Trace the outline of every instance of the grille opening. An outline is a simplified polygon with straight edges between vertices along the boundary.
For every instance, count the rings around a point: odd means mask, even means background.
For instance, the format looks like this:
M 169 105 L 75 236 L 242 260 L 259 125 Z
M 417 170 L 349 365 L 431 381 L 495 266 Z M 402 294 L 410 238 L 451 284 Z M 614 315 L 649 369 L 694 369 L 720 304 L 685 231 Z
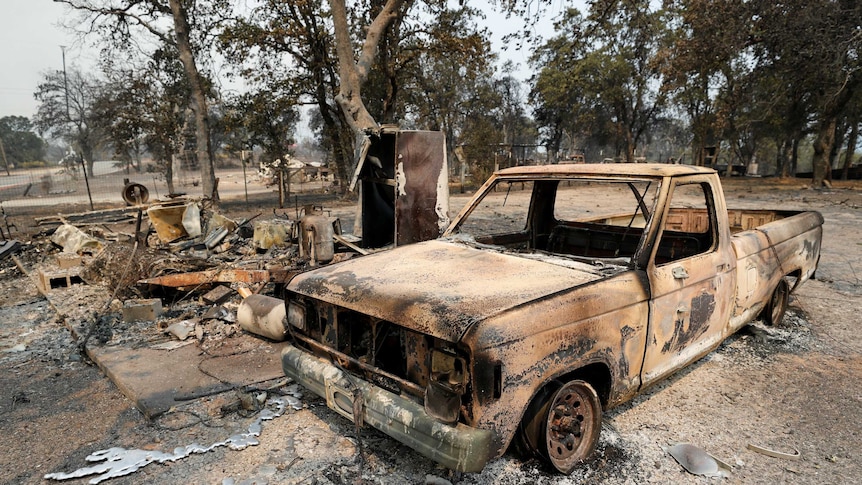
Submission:
M 409 337 L 415 338 L 421 336 L 389 322 L 377 319 L 351 310 L 325 308 L 318 309 L 317 314 L 319 334 L 309 336 L 338 351 L 361 362 L 368 364 L 401 378 L 408 379 L 408 361 L 406 349 Z
M 307 311 L 307 331 L 298 333 L 304 334 L 304 339 L 318 342 L 323 347 L 302 343 L 300 338 L 299 345 L 324 357 L 329 349 L 350 358 L 353 365 L 340 358 L 339 363 L 363 376 L 371 382 L 397 394 L 407 395 L 421 403 L 429 378 L 432 349 L 439 348 L 448 352 L 457 353 L 453 345 L 437 340 L 432 337 L 359 312 L 320 302 L 305 300 Z M 459 369 L 461 373 L 469 369 Z

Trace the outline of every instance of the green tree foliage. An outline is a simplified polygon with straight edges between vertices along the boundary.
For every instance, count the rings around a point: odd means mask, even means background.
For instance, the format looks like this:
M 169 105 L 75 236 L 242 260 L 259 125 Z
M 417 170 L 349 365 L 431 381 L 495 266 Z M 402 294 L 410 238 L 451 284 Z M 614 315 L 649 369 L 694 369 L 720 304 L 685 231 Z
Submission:
M 530 97 L 539 126 L 552 154 L 570 145 L 612 145 L 632 161 L 633 148 L 671 138 L 661 132 L 661 120 L 677 117 L 689 125 L 693 162 L 702 165 L 706 147 L 719 147 L 723 161 L 734 164 L 767 163 L 784 176 L 796 170 L 800 144 L 812 143 L 815 187 L 830 176 L 830 167 L 852 163 L 860 121 L 862 74 L 859 53 L 862 49 L 862 3 L 846 0 L 793 0 L 785 2 L 752 2 L 744 0 L 665 0 L 657 11 L 655 2 L 636 0 L 592 0 L 585 17 L 575 10 L 562 14 L 556 26 L 557 35 L 538 47 L 532 58 L 538 71 Z M 530 6 L 527 1 L 503 3 L 515 11 Z M 847 147 L 840 161 L 841 146 Z
M 776 3 L 764 2 L 693 0 L 672 0 L 665 3 L 674 28 L 672 41 L 666 52 L 665 72 L 677 102 L 689 116 L 694 136 L 693 147 L 696 153 L 706 144 L 722 144 L 732 149 L 734 158 L 748 164 L 765 147 L 774 147 L 776 172 L 785 175 L 795 171 L 798 146 L 810 132 L 814 134 L 815 171 L 814 186 L 829 176 L 831 161 L 836 158 L 843 134 L 859 124 L 859 118 L 852 116 L 855 95 L 862 80 L 858 54 L 862 45 L 858 29 L 862 22 L 862 4 L 845 0 L 794 0 Z
M 270 161 L 285 157 L 294 141 L 293 136 L 299 116 L 295 103 L 292 98 L 267 90 L 262 90 L 237 96 L 228 103 L 225 118 L 225 125 L 231 140 L 230 145 L 235 149 L 241 150 L 259 147 L 263 150 L 264 161 Z
M 313 106 L 313 123 L 341 181 L 350 179 L 356 135 L 373 136 L 380 122 L 445 131 L 451 152 L 472 163 L 477 175 L 533 156 L 528 149 L 540 133 L 552 162 L 582 147 L 592 160 L 613 156 L 622 161 L 676 157 L 679 145 L 689 143 L 696 163 L 703 163 L 704 147 L 720 146 L 723 160 L 733 164 L 773 161 L 777 172 L 786 175 L 796 170 L 799 145 L 812 143 L 816 186 L 829 176 L 829 167 L 852 164 L 862 109 L 862 73 L 858 54 L 862 49 L 862 6 L 849 0 L 822 0 L 769 3 L 740 0 L 666 0 L 660 4 L 644 0 L 593 0 L 584 13 L 572 9 L 560 14 L 554 35 L 539 45 L 532 58 L 537 71 L 529 96 L 535 123 L 525 109 L 521 87 L 508 67 L 497 77 L 486 32 L 475 25 L 481 14 L 469 1 L 457 5 L 437 0 L 369 0 L 347 3 L 342 0 L 262 0 L 236 15 L 227 1 L 60 0 L 84 12 L 94 32 L 104 39 L 110 94 L 99 96 L 101 119 L 110 119 L 91 129 L 106 133 L 120 156 L 131 161 L 142 145 L 166 161 L 183 151 L 183 138 L 201 139 L 199 91 L 216 100 L 206 73 L 190 74 L 189 66 L 208 60 L 205 47 L 217 33 L 221 51 L 249 91 L 229 97 L 219 109 L 232 146 L 261 146 L 270 158 L 281 157 L 292 140 L 299 105 Z M 42 94 L 69 133 L 81 116 L 64 116 L 56 85 Z M 498 3 L 505 12 L 527 15 L 549 4 L 518 1 Z M 121 64 L 116 53 L 144 52 L 154 64 Z M 37 126 L 50 126 L 47 113 L 36 118 Z M 688 139 L 680 133 L 682 125 L 688 126 Z
M 404 86 L 399 102 L 403 123 L 410 127 L 443 131 L 446 136 L 449 154 L 459 154 L 450 161 L 456 169 L 474 172 L 474 176 L 485 178 L 493 166 L 494 154 L 498 146 L 505 142 L 498 110 L 503 104 L 494 87 L 494 63 L 496 56 L 491 50 L 487 30 L 477 28 L 476 21 L 480 14 L 477 10 L 464 6 L 452 9 L 443 8 L 435 10 L 432 20 L 405 45 L 404 52 L 409 53 L 403 60 L 399 84 Z M 464 167 L 458 167 L 456 162 L 464 163 Z
M 337 176 L 344 183 L 350 176 L 349 170 L 353 154 L 353 135 L 344 113 L 334 101 L 338 91 L 338 71 L 331 25 L 327 20 L 330 16 L 327 3 L 317 0 L 305 0 L 294 2 L 285 2 L 277 0 L 264 0 L 249 12 L 230 23 L 220 34 L 220 49 L 233 67 L 232 74 L 244 80 L 258 93 L 278 93 L 278 105 L 285 109 L 294 110 L 290 102 L 311 105 L 316 113 L 313 120 L 320 136 L 320 143 L 329 153 Z M 262 106 L 262 102 L 253 103 L 248 99 L 240 105 L 249 106 Z M 241 114 L 240 118 L 258 116 L 253 113 Z
M 136 75 L 133 71 L 111 72 L 106 88 L 96 100 L 94 106 L 96 117 L 106 136 L 106 141 L 113 149 L 115 156 L 125 163 L 127 174 L 132 166 L 141 171 L 140 156 L 143 149 L 143 139 L 145 127 L 145 111 L 149 106 L 149 91 L 152 85 L 149 80 Z
M 548 151 L 549 160 L 554 161 L 572 155 L 574 150 L 592 145 L 603 146 L 611 141 L 606 128 L 608 121 L 598 104 L 599 98 L 593 93 L 588 92 L 581 84 L 578 76 L 571 75 L 579 70 L 583 55 L 588 49 L 579 28 L 585 21 L 578 10 L 568 10 L 556 25 L 557 35 L 539 47 L 534 53 L 532 61 L 539 70 L 533 81 L 533 86 L 529 96 L 535 118 Z
M 648 0 L 603 0 L 590 3 L 586 18 L 575 9 L 567 11 L 556 26 L 559 35 L 541 46 L 533 59 L 539 72 L 531 95 L 540 125 L 553 152 L 557 152 L 564 137 L 570 138 L 606 134 L 607 138 L 599 142 L 611 142 L 616 156 L 634 162 L 636 148 L 643 143 L 646 131 L 665 107 L 666 98 L 658 53 L 665 34 L 662 12 L 652 10 Z
M 757 4 L 760 8 L 752 20 L 756 43 L 754 51 L 761 68 L 775 72 L 775 78 L 785 80 L 783 92 L 787 98 L 800 91 L 813 119 L 813 129 L 815 136 L 813 166 L 815 187 L 830 178 L 837 129 L 851 107 L 855 93 L 862 85 L 862 35 L 859 30 L 862 23 L 862 4 L 852 0 L 792 0 L 787 2 Z
M 484 180 L 494 167 L 495 161 L 514 162 L 512 143 L 525 143 L 518 137 L 524 132 L 524 106 L 517 81 L 510 77 L 496 78 L 494 66 L 497 56 L 491 50 L 488 31 L 476 26 L 483 13 L 465 4 L 453 5 L 442 2 L 407 2 L 403 4 L 422 14 L 396 20 L 386 32 L 381 43 L 381 53 L 363 88 L 370 113 L 377 119 L 409 127 L 444 131 L 449 153 L 456 155 L 451 160 L 454 169 L 472 173 L 474 179 Z M 372 18 L 375 12 L 373 1 L 366 18 Z
M 667 46 L 660 55 L 664 57 L 663 71 L 667 87 L 679 109 L 687 115 L 693 137 L 691 146 L 695 165 L 704 165 L 703 154 L 706 147 L 719 145 L 724 135 L 732 136 L 727 130 L 739 93 L 734 91 L 742 71 L 748 67 L 745 63 L 737 62 L 739 55 L 749 43 L 749 30 L 746 23 L 750 17 L 749 4 L 740 0 L 717 2 L 710 0 L 674 0 L 665 2 L 666 17 L 673 27 Z
M 164 175 L 170 193 L 176 193 L 173 180 L 175 158 L 187 159 L 186 140 L 191 136 L 189 127 L 195 122 L 190 105 L 189 86 L 182 65 L 172 49 L 157 51 L 133 67 L 106 66 L 107 84 L 95 104 L 98 122 L 117 155 L 130 164 L 134 161 L 140 171 L 140 153 L 146 149 Z
M 703 164 L 704 147 L 721 146 L 730 151 L 726 159 L 734 159 L 745 165 L 752 163 L 765 146 L 776 146 L 778 172 L 787 174 L 790 169 L 793 149 L 804 136 L 808 119 L 805 108 L 806 95 L 800 84 L 788 83 L 786 76 L 771 68 L 769 58 L 775 54 L 764 50 L 755 22 L 763 13 L 761 4 L 736 0 L 717 2 L 703 0 L 681 0 L 666 3 L 669 18 L 678 19 L 666 53 L 665 73 L 675 100 L 688 116 L 692 127 L 692 150 L 697 164 Z
M 491 54 L 486 32 L 478 30 L 472 20 L 480 13 L 465 7 L 450 10 L 441 2 L 381 2 L 372 1 L 355 3 L 350 11 L 351 26 L 370 25 L 385 8 L 397 8 L 397 17 L 381 33 L 379 47 L 360 86 L 364 102 L 362 106 L 373 119 L 383 122 L 445 131 L 450 142 L 459 138 L 465 119 L 481 108 L 492 109 L 494 102 L 485 103 L 484 107 L 473 101 L 479 82 L 489 83 L 493 75 Z M 312 124 L 320 136 L 320 144 L 330 152 L 338 176 L 343 183 L 350 179 L 351 172 L 355 126 L 347 117 L 344 105 L 337 102 L 342 93 L 342 72 L 336 52 L 336 39 L 330 3 L 317 0 L 290 2 L 267 0 L 226 29 L 221 37 L 223 52 L 237 69 L 236 73 L 261 93 L 277 93 L 280 98 L 314 106 Z M 365 30 L 357 28 L 350 32 L 353 45 L 367 47 L 363 40 Z M 420 9 L 426 14 L 421 21 L 409 13 Z M 358 64 L 365 63 L 364 52 L 357 54 Z M 262 104 L 245 102 L 246 107 Z
M 4 150 L 5 160 L 8 165 L 3 168 L 12 168 L 9 166 L 20 166 L 24 163 L 44 160 L 46 149 L 45 143 L 33 130 L 33 126 L 28 118 L 20 116 L 7 116 L 0 119 L 0 141 Z

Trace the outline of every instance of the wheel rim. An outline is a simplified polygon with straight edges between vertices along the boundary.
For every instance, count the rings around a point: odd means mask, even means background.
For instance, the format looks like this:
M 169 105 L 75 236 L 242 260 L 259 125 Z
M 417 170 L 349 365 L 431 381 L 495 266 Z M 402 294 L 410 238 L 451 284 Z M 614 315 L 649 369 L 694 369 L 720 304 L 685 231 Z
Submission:
M 601 406 L 595 390 L 584 381 L 572 381 L 561 388 L 554 394 L 548 410 L 545 435 L 546 451 L 553 466 L 563 473 L 570 473 L 575 466 L 590 456 L 594 451 L 601 425 Z
M 788 294 L 788 288 L 786 282 L 782 280 L 778 285 L 772 296 L 770 323 L 774 325 L 780 324 L 786 310 Z

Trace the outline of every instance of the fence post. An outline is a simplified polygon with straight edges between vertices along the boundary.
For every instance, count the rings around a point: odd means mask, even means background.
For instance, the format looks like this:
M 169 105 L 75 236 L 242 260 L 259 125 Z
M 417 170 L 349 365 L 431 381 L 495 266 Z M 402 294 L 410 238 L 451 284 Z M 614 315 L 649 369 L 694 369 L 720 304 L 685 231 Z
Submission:
M 93 211 L 94 209 L 93 201 L 90 189 L 88 174 L 86 168 L 84 159 L 82 154 L 80 154 L 79 158 L 84 176 L 87 190 L 90 207 L 90 210 Z
M 245 200 L 247 206 L 249 202 L 248 196 L 247 179 L 246 171 L 245 150 L 241 150 L 240 154 L 241 156 L 241 163 L 243 170 L 244 185 L 245 193 Z

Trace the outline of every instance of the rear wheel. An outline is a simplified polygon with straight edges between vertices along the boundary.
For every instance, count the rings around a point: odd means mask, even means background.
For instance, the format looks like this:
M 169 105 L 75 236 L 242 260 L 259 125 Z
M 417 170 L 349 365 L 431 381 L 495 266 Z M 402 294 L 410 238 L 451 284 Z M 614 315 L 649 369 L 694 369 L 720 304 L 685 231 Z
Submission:
M 569 474 L 582 462 L 589 458 L 595 450 L 600 435 L 602 414 L 601 402 L 594 388 L 587 381 L 573 380 L 557 388 L 552 387 L 541 392 L 529 409 L 527 415 L 519 428 L 518 447 L 539 454 L 549 461 L 551 465 L 561 473 Z
M 789 300 L 789 287 L 786 280 L 782 278 L 774 290 L 770 299 L 762 313 L 762 317 L 768 325 L 777 325 L 781 323 L 785 314 Z

